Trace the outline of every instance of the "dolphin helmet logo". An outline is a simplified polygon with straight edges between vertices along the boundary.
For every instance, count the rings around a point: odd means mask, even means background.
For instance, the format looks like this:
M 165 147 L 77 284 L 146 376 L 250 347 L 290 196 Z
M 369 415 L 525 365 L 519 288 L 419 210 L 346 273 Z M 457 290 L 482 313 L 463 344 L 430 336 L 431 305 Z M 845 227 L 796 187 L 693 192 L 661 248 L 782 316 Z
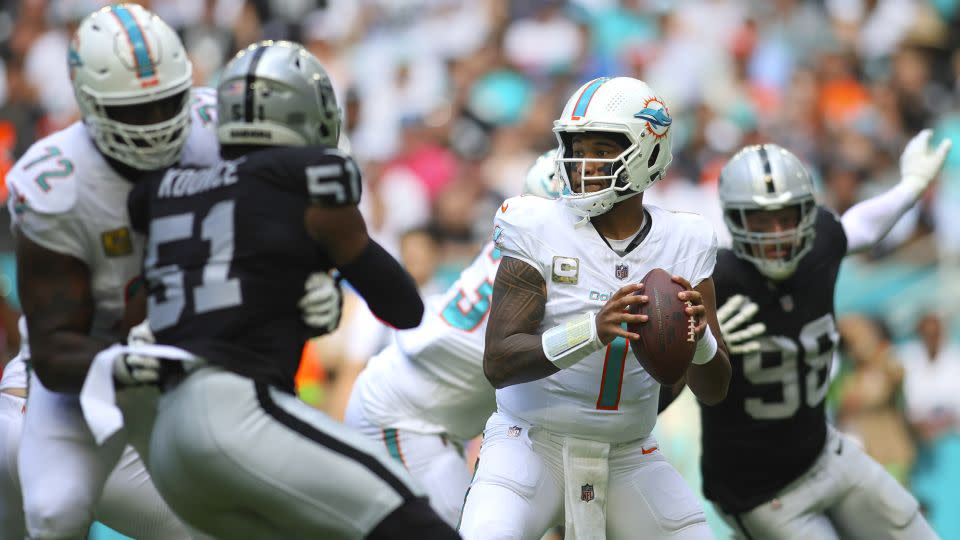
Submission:
M 658 139 L 662 138 L 666 136 L 673 121 L 665 104 L 658 98 L 653 98 L 647 99 L 642 110 L 634 114 L 634 117 L 646 122 L 646 131 Z

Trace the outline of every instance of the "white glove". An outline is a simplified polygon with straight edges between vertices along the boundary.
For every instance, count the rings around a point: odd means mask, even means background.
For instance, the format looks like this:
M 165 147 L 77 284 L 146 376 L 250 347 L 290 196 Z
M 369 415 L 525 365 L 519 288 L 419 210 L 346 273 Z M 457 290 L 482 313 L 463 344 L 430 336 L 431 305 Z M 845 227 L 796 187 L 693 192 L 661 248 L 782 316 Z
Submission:
M 723 337 L 729 348 L 730 353 L 739 354 L 754 352 L 760 349 L 760 344 L 757 338 L 761 337 L 766 330 L 765 324 L 759 322 L 751 324 L 745 328 L 738 329 L 754 316 L 759 307 L 747 297 L 739 294 L 730 297 L 724 305 L 717 309 L 717 316 Z
M 935 149 L 931 149 L 929 144 L 932 134 L 932 130 L 926 129 L 921 131 L 908 142 L 900 157 L 901 180 L 900 184 L 909 189 L 918 197 L 940 173 L 953 142 L 945 138 Z
M 157 358 L 134 354 L 125 354 L 117 356 L 113 364 L 113 375 L 115 380 L 123 386 L 133 386 L 155 384 L 159 381 L 160 362 Z M 127 344 L 132 346 L 156 343 L 155 339 L 149 326 L 149 322 L 146 320 L 130 329 L 127 339 Z
M 303 313 L 303 320 L 308 326 L 330 332 L 336 329 L 340 322 L 342 303 L 342 296 L 339 279 L 335 279 L 326 273 L 311 273 L 305 284 L 306 293 L 301 299 L 298 304 Z

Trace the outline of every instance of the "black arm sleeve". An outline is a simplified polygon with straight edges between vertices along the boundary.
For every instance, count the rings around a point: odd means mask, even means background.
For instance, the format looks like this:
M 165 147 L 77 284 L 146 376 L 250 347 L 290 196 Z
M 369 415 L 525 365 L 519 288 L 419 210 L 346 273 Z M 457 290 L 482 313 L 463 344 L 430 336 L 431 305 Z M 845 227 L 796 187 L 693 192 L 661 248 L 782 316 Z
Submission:
M 418 326 L 423 316 L 424 306 L 413 279 L 399 263 L 377 243 L 371 239 L 358 257 L 348 264 L 339 266 L 340 272 L 366 301 L 371 311 L 376 317 L 398 329 L 408 329 Z

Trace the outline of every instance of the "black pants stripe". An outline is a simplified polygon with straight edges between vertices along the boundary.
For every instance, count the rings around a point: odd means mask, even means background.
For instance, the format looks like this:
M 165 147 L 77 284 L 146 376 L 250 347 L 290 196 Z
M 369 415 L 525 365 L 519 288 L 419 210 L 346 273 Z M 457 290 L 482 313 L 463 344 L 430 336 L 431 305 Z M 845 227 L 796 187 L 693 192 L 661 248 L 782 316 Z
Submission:
M 753 540 L 752 536 L 746 528 L 741 518 L 741 514 L 734 514 L 733 517 L 737 524 L 740 529 L 747 540 Z
M 258 399 L 260 405 L 267 414 L 292 430 L 309 439 L 362 465 L 389 485 L 407 502 L 417 498 L 410 489 L 375 458 L 321 431 L 286 411 L 274 402 L 270 394 L 268 385 L 261 383 L 256 383 L 256 391 Z

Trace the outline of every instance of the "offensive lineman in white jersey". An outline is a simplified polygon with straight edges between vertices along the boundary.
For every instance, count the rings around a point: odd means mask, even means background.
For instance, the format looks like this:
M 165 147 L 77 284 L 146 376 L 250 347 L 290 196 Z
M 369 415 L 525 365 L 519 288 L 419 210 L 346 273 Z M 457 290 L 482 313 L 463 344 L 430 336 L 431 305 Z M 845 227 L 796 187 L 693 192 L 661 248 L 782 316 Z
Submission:
M 506 200 L 495 216 L 494 242 L 504 254 L 494 284 L 484 352 L 484 372 L 496 389 L 497 412 L 487 421 L 477 472 L 467 495 L 460 531 L 465 538 L 539 538 L 550 526 L 565 524 L 568 538 L 711 538 L 699 500 L 661 453 L 651 433 L 656 420 L 660 386 L 632 357 L 627 340 L 639 338 L 621 325 L 646 322 L 646 316 L 625 313 L 627 306 L 648 301 L 636 281 L 653 268 L 667 269 L 686 289 L 678 298 L 692 302 L 686 313 L 699 317 L 697 351 L 685 377 L 688 385 L 701 401 L 715 404 L 724 398 L 731 370 L 725 351 L 719 347 L 712 276 L 717 237 L 701 216 L 671 212 L 642 204 L 642 191 L 661 177 L 671 161 L 670 130 L 672 120 L 664 103 L 644 82 L 630 78 L 600 78 L 583 85 L 568 102 L 554 128 L 559 141 L 557 170 L 565 186 L 558 201 L 526 197 Z
M 184 157 L 193 161 L 216 158 L 218 148 L 211 113 L 215 110 L 214 95 L 205 89 L 191 92 L 192 68 L 178 37 L 162 20 L 137 5 L 115 5 L 90 14 L 80 25 L 68 49 L 68 65 L 83 120 L 33 144 L 7 175 L 16 240 L 20 294 L 28 332 L 33 372 L 19 456 L 19 468 L 27 532 L 31 538 L 83 538 L 95 516 L 128 535 L 143 538 L 184 538 L 188 535 L 155 490 L 136 452 L 126 446 L 126 433 L 97 447 L 84 421 L 77 396 L 88 365 L 97 352 L 123 337 L 143 317 L 126 310 L 142 260 L 142 239 L 131 234 L 126 211 L 126 196 L 142 171 L 163 168 Z M 137 384 L 136 378 L 121 361 L 116 368 L 123 382 Z M 104 490 L 104 484 L 117 464 L 116 488 Z M 128 398 L 151 389 L 129 389 Z M 128 429 L 143 424 L 128 418 Z
M 355 382 L 346 411 L 345 423 L 386 446 L 391 455 L 405 466 L 427 491 L 431 505 L 452 527 L 457 525 L 470 478 L 461 443 L 480 435 L 486 421 L 495 409 L 494 392 L 482 372 L 483 343 L 493 284 L 501 257 L 499 250 L 490 241 L 447 291 L 427 299 L 424 319 L 416 329 L 396 332 L 394 342 L 371 359 Z M 555 199 L 559 194 L 556 175 L 555 151 L 551 150 L 539 157 L 527 174 L 523 194 Z
M 93 356 L 126 334 L 127 329 L 144 318 L 145 306 L 128 302 L 135 296 L 143 258 L 143 239 L 131 232 L 125 203 L 133 181 L 146 171 L 162 169 L 181 160 L 193 163 L 214 163 L 218 156 L 215 122 L 215 95 L 209 89 L 192 89 L 192 67 L 178 36 L 162 20 L 140 6 L 121 4 L 100 9 L 82 21 L 69 47 L 68 64 L 83 120 L 34 144 L 6 175 L 17 244 L 19 290 L 30 338 L 24 334 L 20 360 L 32 360 L 33 371 L 18 464 L 9 458 L 3 461 L 7 474 L 19 475 L 23 496 L 21 505 L 17 491 L 4 490 L 0 501 L 15 531 L 17 508 L 22 506 L 30 538 L 84 538 L 94 517 L 137 540 L 186 538 L 190 536 L 157 493 L 137 452 L 125 443 L 146 447 L 152 412 L 138 400 L 156 394 L 156 389 L 140 386 L 156 380 L 156 366 L 151 359 L 119 357 L 113 369 L 118 384 L 131 386 L 118 394 L 128 430 L 97 447 L 81 412 L 77 394 Z M 27 388 L 21 362 L 8 366 L 2 387 Z M 5 419 L 19 425 L 3 407 Z M 130 338 L 151 339 L 134 331 Z

